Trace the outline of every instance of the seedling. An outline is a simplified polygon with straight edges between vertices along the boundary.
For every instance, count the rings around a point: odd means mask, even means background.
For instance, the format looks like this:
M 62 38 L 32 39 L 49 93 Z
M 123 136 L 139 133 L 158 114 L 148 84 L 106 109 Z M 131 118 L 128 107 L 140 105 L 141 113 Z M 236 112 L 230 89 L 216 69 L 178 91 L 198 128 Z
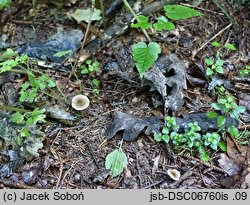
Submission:
M 37 123 L 41 123 L 45 122 L 46 115 L 44 114 L 46 110 L 44 109 L 40 109 L 36 108 L 31 112 L 27 112 L 23 114 L 19 113 L 21 112 L 16 112 L 15 114 L 11 115 L 11 121 L 17 124 L 21 124 L 24 125 L 21 129 L 18 136 L 17 141 L 18 144 L 22 144 L 22 137 L 24 137 L 26 138 L 30 136 L 30 127 L 36 125 Z
M 1 0 L 0 3 L 0 10 L 4 9 L 5 8 L 9 8 L 11 6 L 12 2 L 12 0 Z
M 243 77 L 250 76 L 250 66 L 247 65 L 245 68 L 246 69 L 241 69 L 240 72 L 240 76 Z
M 209 159 L 206 149 L 210 148 L 216 151 L 219 146 L 223 151 L 225 151 L 224 147 L 224 143 L 221 140 L 221 136 L 216 132 L 211 133 L 207 133 L 203 135 L 201 135 L 201 129 L 197 122 L 191 123 L 188 124 L 188 128 L 182 133 L 181 133 L 177 130 L 179 129 L 176 124 L 176 120 L 174 117 L 170 117 L 168 116 L 165 120 L 165 127 L 163 128 L 161 133 L 158 133 L 154 134 L 154 139 L 159 142 L 159 141 L 163 141 L 166 143 L 172 142 L 175 148 L 182 148 L 190 150 L 191 152 L 196 151 L 198 151 L 201 157 L 204 161 L 208 161 Z
M 115 177 L 119 175 L 123 172 L 124 168 L 126 168 L 128 164 L 128 160 L 126 155 L 122 150 L 121 145 L 122 147 L 122 141 L 119 148 L 120 149 L 116 149 L 107 155 L 105 162 L 105 166 L 107 170 L 111 170 L 112 172 L 112 177 Z
M 55 87 L 56 85 L 53 80 L 46 75 L 47 74 L 42 74 L 42 76 L 38 77 L 36 77 L 31 71 L 28 73 L 28 77 L 29 81 L 23 84 L 21 88 L 19 101 L 22 102 L 26 101 L 27 100 L 29 102 L 34 102 L 34 101 L 36 98 L 39 91 L 44 93 L 45 89 L 49 89 Z
M 90 78 L 91 85 L 93 88 L 93 92 L 98 95 L 99 94 L 99 90 L 98 89 L 100 85 L 100 81 L 97 79 L 96 78 L 97 75 L 100 70 L 100 63 L 97 61 L 87 60 L 85 64 L 80 66 L 81 70 L 81 74 L 83 74 L 83 76 Z
M 205 58 L 206 70 L 206 74 L 207 76 L 211 76 L 217 73 L 223 74 L 224 72 L 223 66 L 224 62 L 224 60 L 222 60 L 219 56 L 219 52 L 217 52 L 215 60 L 213 57 L 207 58 Z

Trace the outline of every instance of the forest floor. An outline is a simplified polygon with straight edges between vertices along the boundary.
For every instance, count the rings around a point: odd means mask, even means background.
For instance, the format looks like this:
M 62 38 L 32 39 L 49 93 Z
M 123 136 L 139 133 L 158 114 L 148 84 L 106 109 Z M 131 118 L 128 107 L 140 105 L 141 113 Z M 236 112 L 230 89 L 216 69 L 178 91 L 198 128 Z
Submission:
M 21 103 L 18 101 L 21 85 L 28 81 L 27 74 L 15 74 L 11 81 L 1 83 L 1 72 L 0 76 L 1 94 L 0 100 L 1 112 L 10 115 L 14 111 L 4 110 L 2 106 L 15 107 L 29 110 L 36 108 L 40 102 L 46 102 L 46 106 L 58 106 L 78 119 L 69 124 L 49 118 L 39 126 L 44 134 L 43 145 L 36 156 L 16 167 L 11 167 L 8 160 L 1 163 L 0 188 L 63 188 L 112 189 L 175 188 L 179 189 L 186 188 L 208 189 L 227 188 L 250 188 L 249 172 L 250 150 L 248 145 L 250 118 L 250 97 L 249 72 L 245 77 L 240 76 L 240 71 L 250 66 L 250 11 L 249 4 L 242 6 L 224 1 L 223 10 L 212 1 L 204 1 L 197 6 L 184 2 L 177 2 L 193 7 L 204 15 L 184 20 L 174 21 L 176 28 L 170 31 L 162 31 L 151 35 L 152 40 L 160 44 L 162 51 L 161 56 L 175 55 L 180 63 L 185 69 L 186 88 L 177 92 L 182 92 L 183 104 L 176 110 L 166 109 L 159 94 L 148 86 L 143 86 L 132 57 L 131 45 L 143 41 L 147 41 L 140 29 L 131 28 L 101 45 L 93 41 L 96 37 L 102 39 L 102 34 L 116 22 L 123 20 L 124 15 L 127 11 L 124 7 L 116 8 L 113 16 L 106 17 L 105 26 L 102 21 L 92 21 L 91 28 L 87 33 L 87 37 L 78 49 L 69 70 L 63 68 L 63 63 L 55 67 L 48 67 L 53 63 L 53 59 L 45 63 L 49 66 L 33 64 L 33 69 L 45 73 L 53 79 L 68 103 L 64 103 L 56 92 L 56 97 L 50 97 L 53 93 L 44 96 L 38 95 L 36 103 Z M 107 139 L 107 130 L 113 122 L 118 111 L 137 117 L 157 117 L 164 123 L 165 115 L 179 117 L 186 114 L 195 113 L 205 113 L 211 110 L 211 104 L 218 100 L 210 89 L 210 86 L 224 86 L 229 94 L 233 96 L 237 105 L 246 106 L 246 111 L 240 115 L 240 121 L 238 128 L 242 138 L 238 139 L 233 138 L 228 132 L 223 132 L 222 139 L 226 144 L 227 151 L 208 149 L 210 159 L 207 163 L 202 160 L 197 152 L 184 147 L 176 149 L 172 143 L 156 142 L 153 134 L 145 134 L 145 129 L 132 141 L 122 140 L 123 131 L 117 133 L 114 137 Z M 70 1 L 66 4 L 39 4 L 34 8 L 31 1 L 14 1 L 13 6 L 1 12 L 1 39 L 5 38 L 6 46 L 0 50 L 0 54 L 8 47 L 16 48 L 31 42 L 44 42 L 52 35 L 60 31 L 59 26 L 65 30 L 79 29 L 86 35 L 87 23 L 78 24 L 70 15 L 79 8 L 91 8 L 91 1 Z M 211 45 L 215 40 L 222 45 L 230 43 L 236 46 L 236 51 L 225 49 L 220 49 L 220 58 L 224 60 L 224 73 L 215 75 L 214 81 L 215 85 L 211 85 L 211 80 L 206 74 L 205 58 L 216 56 L 218 48 Z M 128 165 L 119 176 L 113 178 L 109 170 L 105 170 L 105 160 L 108 154 L 121 146 L 128 159 Z M 81 75 L 79 65 L 75 62 L 88 59 L 100 62 L 100 71 L 92 75 Z M 74 110 L 70 105 L 70 99 L 77 94 L 83 94 L 89 97 L 90 106 L 82 111 Z M 168 174 L 168 170 L 177 169 L 180 174 L 180 179 L 174 181 Z M 157 17 L 164 14 L 163 9 L 149 15 L 151 20 L 155 21 Z M 11 175 L 3 174 L 3 163 L 8 164 Z M 10 91 L 15 93 L 12 105 L 7 99 Z M 99 80 L 100 85 L 95 87 L 90 83 L 93 78 Z M 104 9 L 110 8 L 111 1 L 104 1 Z M 12 147 L 1 146 L 1 154 Z M 147 5 L 157 1 L 147 1 Z M 76 71 L 76 75 L 72 72 L 72 67 Z

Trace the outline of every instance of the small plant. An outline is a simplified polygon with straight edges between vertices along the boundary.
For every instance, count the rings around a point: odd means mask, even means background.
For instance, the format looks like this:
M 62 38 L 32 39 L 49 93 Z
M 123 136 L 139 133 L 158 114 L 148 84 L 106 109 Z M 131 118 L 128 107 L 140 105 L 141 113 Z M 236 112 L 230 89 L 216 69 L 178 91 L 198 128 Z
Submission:
M 126 155 L 122 150 L 121 145 L 122 147 L 122 141 L 119 148 L 120 149 L 116 149 L 112 151 L 112 152 L 107 155 L 105 162 L 105 166 L 107 170 L 111 170 L 112 172 L 112 177 L 115 177 L 119 175 L 123 172 L 124 168 L 126 168 L 128 164 L 128 160 Z
M 207 133 L 203 135 L 201 135 L 201 129 L 197 122 L 191 123 L 189 123 L 187 128 L 185 129 L 183 133 L 181 133 L 177 130 L 180 128 L 176 125 L 176 120 L 174 117 L 170 117 L 168 116 L 165 120 L 165 126 L 162 130 L 162 133 L 158 133 L 154 134 L 154 139 L 159 142 L 159 141 L 163 141 L 166 143 L 172 142 L 175 148 L 182 148 L 190 150 L 191 152 L 196 151 L 198 151 L 201 157 L 204 161 L 208 161 L 209 157 L 205 148 L 210 148 L 216 151 L 219 146 L 224 152 L 223 145 L 224 144 L 221 140 L 221 136 L 216 132 L 211 133 Z
M 243 77 L 250 76 L 250 66 L 247 65 L 245 68 L 246 69 L 241 69 L 240 72 L 240 76 Z
M 216 41 L 214 41 L 210 44 L 213 46 L 219 49 L 216 53 L 216 57 L 214 59 L 213 57 L 205 58 L 206 75 L 209 76 L 209 77 L 219 73 L 219 74 L 223 74 L 224 72 L 223 66 L 225 61 L 220 58 L 220 50 L 224 48 L 229 49 L 227 50 L 235 51 L 237 50 L 235 46 L 233 44 L 229 43 L 223 45 L 220 43 Z
M 215 74 L 216 73 L 218 73 L 223 74 L 224 72 L 223 66 L 224 62 L 224 60 L 223 60 L 219 57 L 219 53 L 218 51 L 215 60 L 213 57 L 207 58 L 205 58 L 206 70 L 206 74 L 207 76 L 211 76 Z
M 146 37 L 149 42 L 149 44 L 142 42 L 132 45 L 132 50 L 133 58 L 136 64 L 136 67 L 142 80 L 144 74 L 154 63 L 157 59 L 160 52 L 161 54 L 161 49 L 159 44 L 155 42 L 152 42 L 146 30 L 147 29 L 159 31 L 166 30 L 171 30 L 175 28 L 174 24 L 168 20 L 168 18 L 174 20 L 186 19 L 197 16 L 203 16 L 200 12 L 188 7 L 179 5 L 165 5 L 164 8 L 167 17 L 163 16 L 158 17 L 157 22 L 153 24 L 149 21 L 149 17 L 141 15 L 136 17 L 136 15 L 126 0 L 123 0 L 125 6 L 129 9 L 136 19 L 137 22 L 131 24 L 131 28 L 141 28 Z
M 235 102 L 235 100 L 233 96 L 227 92 L 226 93 L 226 89 L 222 86 L 217 86 L 216 88 L 220 97 L 218 98 L 216 103 L 212 103 L 210 107 L 221 112 L 221 114 L 217 114 L 219 113 L 213 111 L 209 112 L 206 113 L 209 118 L 217 118 L 217 123 L 218 127 L 222 130 L 225 130 L 224 126 L 226 122 L 226 116 L 230 116 L 230 117 L 235 119 L 239 121 L 240 119 L 240 114 L 244 113 L 246 109 L 244 106 L 238 106 Z M 237 128 L 233 125 L 230 125 L 227 130 L 231 135 L 232 136 L 236 138 L 239 136 L 239 132 Z
M 16 113 L 11 115 L 11 121 L 17 124 L 22 124 L 24 125 L 21 129 L 19 133 L 19 135 L 17 139 L 17 143 L 20 144 L 22 143 L 22 137 L 26 137 L 26 138 L 30 136 L 30 127 L 35 125 L 38 123 L 45 122 L 46 115 L 43 113 L 45 113 L 45 109 L 40 109 L 36 108 L 31 112 L 27 112 L 23 114 L 19 113 L 21 112 L 16 112 Z
M 91 86 L 93 87 L 93 91 L 95 94 L 99 94 L 99 90 L 98 89 L 100 85 L 100 81 L 97 79 L 96 78 L 97 75 L 100 70 L 100 63 L 97 61 L 87 60 L 85 64 L 80 66 L 81 72 L 81 74 L 85 76 L 90 78 Z
M 11 49 L 7 49 L 0 57 L 0 61 L 3 61 L 1 62 L 0 63 L 0 73 L 7 72 L 7 71 L 11 71 L 13 68 L 27 63 L 28 59 L 28 56 L 25 54 L 20 56 L 15 52 Z
M 20 99 L 19 97 L 20 102 L 23 102 L 27 100 L 29 102 L 34 102 L 35 99 L 39 91 L 43 93 L 45 89 L 49 89 L 55 87 L 56 85 L 52 79 L 47 76 L 48 75 L 43 74 L 39 77 L 36 77 L 31 71 L 29 72 L 28 73 L 28 79 L 29 81 L 23 84 L 21 88 L 20 95 Z
M 4 9 L 5 8 L 9 8 L 11 6 L 12 2 L 12 0 L 0 0 L 0 10 Z

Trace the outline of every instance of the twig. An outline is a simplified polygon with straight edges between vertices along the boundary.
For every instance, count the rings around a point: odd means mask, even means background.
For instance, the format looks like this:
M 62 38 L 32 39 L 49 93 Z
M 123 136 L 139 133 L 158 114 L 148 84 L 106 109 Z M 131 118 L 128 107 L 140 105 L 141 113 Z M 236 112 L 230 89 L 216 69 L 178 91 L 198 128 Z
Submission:
M 197 50 L 193 52 L 193 54 L 192 58 L 194 59 L 194 58 L 197 54 L 197 53 L 203 49 L 206 45 L 218 36 L 226 30 L 232 26 L 232 23 L 229 24 L 224 28 L 217 33 L 208 40 L 202 44 L 200 48 Z
M 143 187 L 140 189 L 148 189 L 152 187 L 160 184 L 164 182 L 166 180 L 162 180 L 158 181 L 149 185 Z

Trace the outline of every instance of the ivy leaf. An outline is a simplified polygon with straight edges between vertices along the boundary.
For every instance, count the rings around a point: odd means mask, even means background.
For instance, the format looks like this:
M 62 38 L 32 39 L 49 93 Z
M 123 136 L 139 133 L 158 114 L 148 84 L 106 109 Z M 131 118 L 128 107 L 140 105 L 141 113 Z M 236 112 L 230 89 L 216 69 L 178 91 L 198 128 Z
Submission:
M 235 46 L 232 44 L 228 43 L 224 45 L 224 47 L 230 50 L 235 51 L 237 50 Z
M 71 15 L 79 24 L 82 21 L 86 21 L 84 22 L 89 23 L 90 19 L 92 21 L 97 21 L 101 19 L 102 18 L 100 14 L 101 14 L 101 11 L 98 9 L 94 9 L 93 13 L 92 11 L 89 7 L 89 9 L 78 9 L 72 14 Z
M 158 31 L 167 30 L 171 30 L 175 28 L 175 25 L 171 22 L 168 21 L 167 18 L 163 17 L 165 16 L 161 16 L 157 18 L 158 22 L 154 24 L 154 28 Z
M 197 16 L 202 16 L 203 14 L 196 10 L 185 6 L 179 5 L 166 5 L 165 4 L 164 9 L 166 13 L 166 16 L 171 19 L 176 20 L 186 19 Z
M 136 62 L 136 66 L 141 78 L 142 78 L 144 73 L 151 67 L 158 57 L 158 55 L 161 51 L 160 45 L 154 42 L 150 42 L 147 46 L 147 44 L 143 42 L 140 42 L 137 44 L 132 45 L 133 57 L 134 61 Z
M 128 164 L 127 156 L 126 155 L 122 150 L 116 149 L 107 155 L 105 162 L 105 168 L 112 171 L 112 176 L 115 177 L 121 174 L 124 168 L 126 168 Z
M 139 28 L 146 29 L 151 28 L 152 25 L 149 21 L 148 23 L 149 18 L 145 16 L 142 15 L 136 18 L 137 22 L 138 23 L 133 24 L 135 23 L 132 23 L 131 26 L 133 28 Z

